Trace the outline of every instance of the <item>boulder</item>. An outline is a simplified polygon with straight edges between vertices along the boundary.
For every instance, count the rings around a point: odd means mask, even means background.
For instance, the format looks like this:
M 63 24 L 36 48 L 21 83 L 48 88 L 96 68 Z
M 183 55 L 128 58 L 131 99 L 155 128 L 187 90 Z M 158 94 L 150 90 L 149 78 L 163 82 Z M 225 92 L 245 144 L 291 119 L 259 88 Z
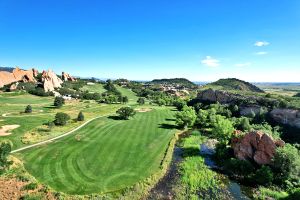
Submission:
M 62 72 L 62 80 L 65 81 L 76 81 L 76 79 L 68 74 L 69 73 Z
M 233 148 L 235 157 L 241 160 L 251 160 L 255 161 L 258 165 L 270 164 L 275 153 L 277 147 L 281 146 L 280 147 L 284 146 L 284 141 L 280 140 L 275 141 L 272 137 L 262 132 L 258 131 L 253 131 L 248 133 L 243 136 L 237 138 L 233 138 L 231 142 L 232 148 Z
M 57 88 L 60 88 L 62 83 L 64 82 L 50 69 L 50 70 L 46 71 L 48 72 L 44 71 L 42 73 L 42 81 L 44 89 L 45 92 L 54 91 L 56 87 Z
M 278 123 L 285 124 L 295 127 L 300 128 L 300 110 L 294 109 L 286 109 L 276 108 L 278 109 L 273 109 L 270 113 L 270 117 L 275 121 Z
M 19 82 L 15 82 L 17 83 L 14 83 L 11 85 L 9 90 L 12 91 L 16 90 L 18 86 Z
M 215 154 L 215 150 L 217 143 L 218 145 L 218 140 L 214 139 L 208 139 L 207 141 L 201 144 L 200 149 L 200 153 L 203 155 L 211 155 Z

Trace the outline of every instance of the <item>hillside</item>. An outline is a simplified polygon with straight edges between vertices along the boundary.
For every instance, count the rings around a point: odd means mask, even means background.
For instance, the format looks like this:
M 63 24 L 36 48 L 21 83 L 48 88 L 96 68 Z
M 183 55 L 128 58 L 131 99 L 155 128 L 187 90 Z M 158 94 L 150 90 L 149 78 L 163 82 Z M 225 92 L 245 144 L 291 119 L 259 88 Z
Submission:
M 14 69 L 15 68 L 7 67 L 0 67 L 0 71 L 12 72 Z
M 246 92 L 256 92 L 263 93 L 265 92 L 256 86 L 248 82 L 244 81 L 234 78 L 228 78 L 226 79 L 221 79 L 215 82 L 208 84 L 207 87 L 213 87 L 211 88 L 218 87 L 219 89 L 228 90 L 238 90 Z
M 187 87 L 195 87 L 196 85 L 196 84 L 192 82 L 187 79 L 183 78 L 172 78 L 170 79 L 155 79 L 150 82 L 150 83 L 155 84 L 176 84 Z

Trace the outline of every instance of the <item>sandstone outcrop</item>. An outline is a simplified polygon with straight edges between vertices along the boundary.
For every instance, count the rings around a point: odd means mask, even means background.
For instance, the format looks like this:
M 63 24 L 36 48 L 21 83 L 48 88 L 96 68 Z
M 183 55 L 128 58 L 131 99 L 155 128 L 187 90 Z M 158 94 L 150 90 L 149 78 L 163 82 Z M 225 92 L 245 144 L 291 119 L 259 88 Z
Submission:
M 44 71 L 42 73 L 42 81 L 44 89 L 45 92 L 54 91 L 56 87 L 57 88 L 60 88 L 62 83 L 64 82 L 51 70 L 46 71 L 48 72 Z
M 208 89 L 203 91 L 198 94 L 197 98 L 202 100 L 205 101 L 214 102 L 218 102 L 222 104 L 225 103 L 232 103 L 238 97 L 234 97 L 236 96 L 232 94 L 224 91 L 215 90 L 211 89 Z
M 65 81 L 76 81 L 76 79 L 68 74 L 69 73 L 62 72 L 62 80 Z
M 241 160 L 253 160 L 258 164 L 262 165 L 266 164 L 270 164 L 275 153 L 277 147 L 282 146 L 280 147 L 284 146 L 284 142 L 281 140 L 274 141 L 272 137 L 266 134 L 259 131 L 253 131 L 248 133 L 243 136 L 235 138 L 233 138 L 231 144 L 234 151 L 234 153 L 235 157 Z
M 34 69 L 30 70 L 23 70 L 17 67 L 11 72 L 3 71 L 0 72 L 0 87 L 2 87 L 5 85 L 7 85 L 16 82 L 21 82 L 19 81 L 26 82 L 31 82 L 35 83 L 36 81 L 36 79 L 34 77 Z
M 295 127 L 300 128 L 300 110 L 292 109 L 283 109 L 277 108 L 279 109 L 275 109 L 270 112 L 270 117 L 275 121 L 278 123 L 285 124 Z

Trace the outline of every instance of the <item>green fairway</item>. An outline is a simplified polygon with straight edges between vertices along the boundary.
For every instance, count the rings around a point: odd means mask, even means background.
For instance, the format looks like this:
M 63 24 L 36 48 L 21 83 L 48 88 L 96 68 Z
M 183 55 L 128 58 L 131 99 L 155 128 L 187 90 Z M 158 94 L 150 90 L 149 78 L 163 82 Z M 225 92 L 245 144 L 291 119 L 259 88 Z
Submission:
M 94 85 L 86 85 L 81 88 L 82 91 L 84 91 L 88 90 L 89 92 L 100 93 L 104 93 L 106 91 L 103 86 L 105 85 L 98 83 L 94 83 Z
M 134 92 L 129 89 L 121 87 L 116 85 L 117 90 L 120 91 L 123 96 L 127 96 L 129 100 L 129 104 L 136 104 L 138 99 L 138 98 Z
M 174 115 L 172 110 L 158 108 L 150 112 L 138 113 L 132 120 L 118 120 L 107 118 L 102 118 L 95 120 L 73 134 L 66 137 L 54 143 L 28 150 L 20 154 L 23 157 L 26 169 L 40 181 L 50 186 L 56 190 L 72 194 L 85 194 L 114 191 L 122 189 L 148 177 L 157 170 L 158 170 L 165 151 L 171 138 L 175 134 L 175 129 L 171 129 L 167 124 L 175 123 L 170 119 Z

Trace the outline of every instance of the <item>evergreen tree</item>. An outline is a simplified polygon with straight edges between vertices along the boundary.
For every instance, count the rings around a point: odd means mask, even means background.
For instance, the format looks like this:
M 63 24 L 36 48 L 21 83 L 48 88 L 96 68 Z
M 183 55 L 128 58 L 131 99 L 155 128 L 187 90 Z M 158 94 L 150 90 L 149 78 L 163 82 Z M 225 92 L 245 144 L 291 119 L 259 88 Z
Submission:
M 32 106 L 31 105 L 27 105 L 27 107 L 25 109 L 25 113 L 32 113 Z
M 77 118 L 77 121 L 84 121 L 84 116 L 82 112 L 83 111 L 80 111 Z

